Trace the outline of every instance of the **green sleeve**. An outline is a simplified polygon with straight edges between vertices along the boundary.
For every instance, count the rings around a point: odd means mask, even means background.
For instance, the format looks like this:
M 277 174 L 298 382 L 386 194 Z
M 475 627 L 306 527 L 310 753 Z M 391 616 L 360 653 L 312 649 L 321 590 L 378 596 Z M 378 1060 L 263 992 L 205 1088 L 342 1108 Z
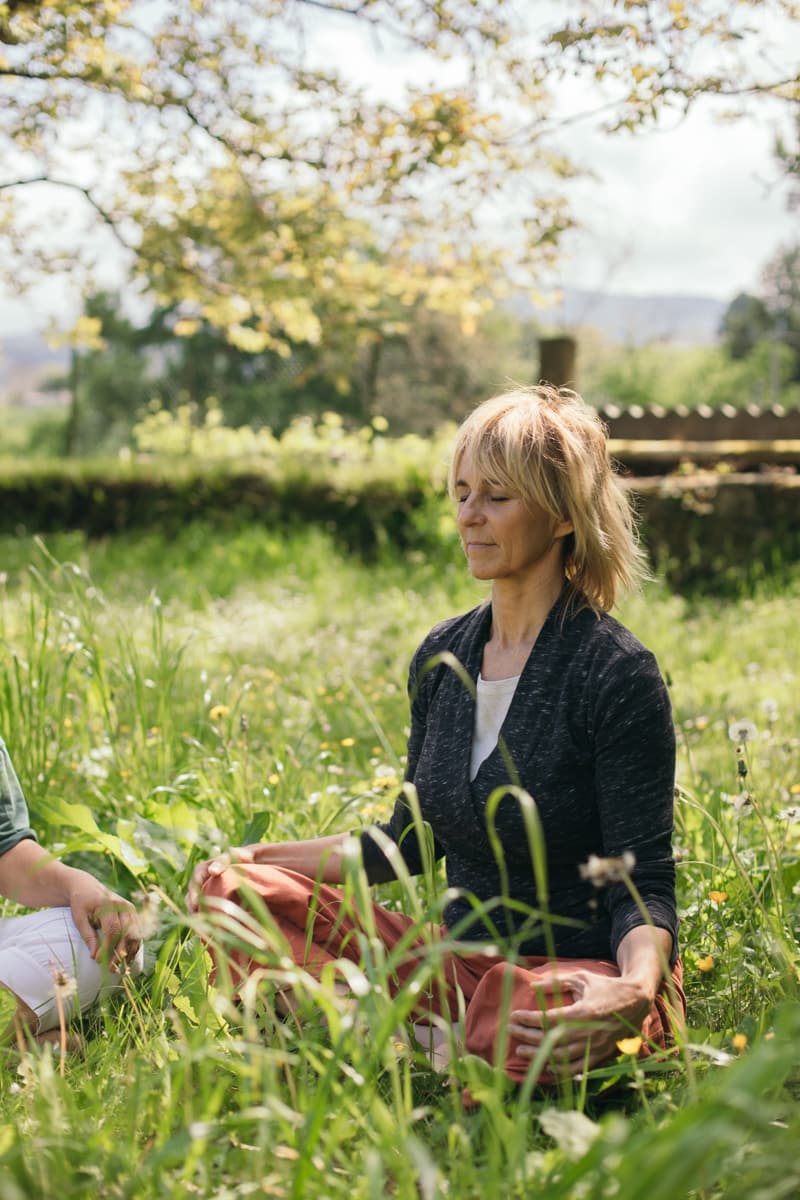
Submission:
M 4 854 L 21 841 L 27 839 L 36 839 L 36 835 L 29 825 L 29 817 L 25 798 L 3 739 L 0 737 L 0 855 Z

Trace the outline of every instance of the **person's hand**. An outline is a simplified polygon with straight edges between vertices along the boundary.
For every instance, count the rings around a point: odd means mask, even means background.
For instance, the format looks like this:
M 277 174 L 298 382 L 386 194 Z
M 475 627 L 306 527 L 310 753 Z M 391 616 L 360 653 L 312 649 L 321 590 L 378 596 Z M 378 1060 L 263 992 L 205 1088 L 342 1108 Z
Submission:
M 87 872 L 75 871 L 69 891 L 69 902 L 74 922 L 87 945 L 94 960 L 105 962 L 115 973 L 135 962 L 142 944 L 142 934 L 136 911 L 131 903 L 112 892 Z
M 202 861 L 195 867 L 191 877 L 186 896 L 186 903 L 190 912 L 197 912 L 203 887 L 208 879 L 220 875 L 231 865 L 237 863 L 254 863 L 256 846 L 242 846 L 231 848 L 211 859 Z
M 581 969 L 571 971 L 555 971 L 536 980 L 531 999 L 539 1006 L 528 1009 L 517 1009 L 510 1012 L 509 1035 L 518 1043 L 517 1051 L 523 1058 L 534 1058 L 550 1030 L 556 1030 L 555 1046 L 550 1058 L 550 1064 L 554 1071 L 573 1076 L 613 1059 L 617 1052 L 616 1041 L 632 1035 L 632 1030 L 640 1029 L 652 1006 L 653 997 L 646 994 L 642 987 L 621 977 L 608 977 Z

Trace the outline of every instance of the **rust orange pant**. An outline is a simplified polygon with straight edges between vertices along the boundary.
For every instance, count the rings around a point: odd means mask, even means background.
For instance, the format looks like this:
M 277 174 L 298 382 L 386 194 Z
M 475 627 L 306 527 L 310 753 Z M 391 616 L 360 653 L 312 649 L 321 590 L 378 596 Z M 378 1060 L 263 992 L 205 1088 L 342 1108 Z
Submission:
M 209 908 L 225 915 L 229 928 L 241 917 L 243 930 L 253 929 L 252 912 L 261 901 L 288 945 L 291 960 L 317 978 L 325 965 L 346 959 L 358 964 L 361 958 L 358 936 L 366 927 L 338 887 L 318 883 L 291 870 L 264 865 L 239 864 L 208 880 L 203 889 Z M 514 1082 L 524 1081 L 531 1061 L 517 1053 L 515 1043 L 503 1035 L 503 1020 L 512 1009 L 531 1008 L 537 981 L 557 967 L 579 968 L 608 976 L 620 975 L 617 966 L 608 960 L 520 958 L 512 964 L 495 955 L 442 951 L 435 983 L 423 989 L 411 1015 L 418 1022 L 435 1015 L 453 1021 L 458 1020 L 461 992 L 465 1011 L 465 1050 L 495 1064 L 500 1052 L 505 1071 Z M 404 951 L 393 964 L 387 985 L 394 996 L 415 977 L 430 953 L 431 939 L 412 935 L 413 919 L 373 903 L 368 923 L 389 951 L 403 941 Z M 677 963 L 668 989 L 661 990 L 641 1029 L 643 1057 L 673 1044 L 672 1028 L 685 1012 L 681 965 Z M 225 950 L 225 962 L 235 987 L 240 988 L 247 977 L 264 965 L 264 956 L 243 948 L 249 939 L 244 935 L 239 945 Z M 572 994 L 564 988 L 559 996 L 545 996 L 547 1005 L 572 1003 Z M 553 1080 L 547 1069 L 539 1077 L 542 1084 Z M 438 932 L 442 940 L 451 936 L 443 926 Z M 220 951 L 212 947 L 212 957 L 218 958 Z

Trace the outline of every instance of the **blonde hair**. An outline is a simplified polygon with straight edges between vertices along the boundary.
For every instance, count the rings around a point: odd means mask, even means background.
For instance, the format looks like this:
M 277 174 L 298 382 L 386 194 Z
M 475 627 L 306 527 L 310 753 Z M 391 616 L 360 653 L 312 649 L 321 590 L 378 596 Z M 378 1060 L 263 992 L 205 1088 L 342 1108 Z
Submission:
M 531 508 L 537 504 L 556 521 L 570 521 L 574 530 L 564 538 L 564 573 L 573 591 L 570 604 L 574 611 L 587 606 L 599 612 L 611 610 L 620 591 L 632 589 L 648 576 L 645 556 L 640 546 L 631 504 L 609 457 L 606 429 L 597 413 L 572 390 L 545 385 L 508 391 L 480 404 L 459 427 L 451 461 L 447 488 L 454 499 L 458 469 L 465 454 L 470 456 L 474 469 L 484 479 L 514 492 Z

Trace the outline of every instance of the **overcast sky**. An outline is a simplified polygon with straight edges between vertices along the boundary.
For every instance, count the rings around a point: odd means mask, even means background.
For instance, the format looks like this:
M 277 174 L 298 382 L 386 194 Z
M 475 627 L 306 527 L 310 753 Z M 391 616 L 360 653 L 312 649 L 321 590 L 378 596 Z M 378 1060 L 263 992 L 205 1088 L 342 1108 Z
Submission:
M 786 184 L 781 182 L 772 150 L 780 118 L 785 121 L 788 107 L 762 102 L 753 106 L 753 116 L 730 123 L 719 122 L 720 107 L 703 100 L 683 120 L 667 117 L 659 130 L 628 135 L 603 133 L 594 121 L 581 121 L 559 130 L 556 144 L 595 176 L 568 185 L 574 212 L 584 228 L 565 238 L 561 282 L 576 287 L 631 294 L 684 294 L 729 300 L 741 290 L 757 290 L 761 267 L 780 245 L 800 239 L 800 211 L 788 211 Z M 17 301 L 0 291 L 0 336 L 45 328 L 53 317 L 63 324 L 76 315 L 78 298 L 71 294 L 68 281 L 49 280 L 28 301 Z M 328 61 L 357 62 L 367 81 L 378 81 L 386 93 L 401 89 L 408 74 L 408 60 L 392 55 L 379 62 L 373 45 L 359 39 L 351 23 L 327 27 L 321 43 Z M 586 93 L 577 83 L 573 92 L 561 87 L 564 114 L 586 108 Z M 48 204 L 40 188 L 36 203 Z

